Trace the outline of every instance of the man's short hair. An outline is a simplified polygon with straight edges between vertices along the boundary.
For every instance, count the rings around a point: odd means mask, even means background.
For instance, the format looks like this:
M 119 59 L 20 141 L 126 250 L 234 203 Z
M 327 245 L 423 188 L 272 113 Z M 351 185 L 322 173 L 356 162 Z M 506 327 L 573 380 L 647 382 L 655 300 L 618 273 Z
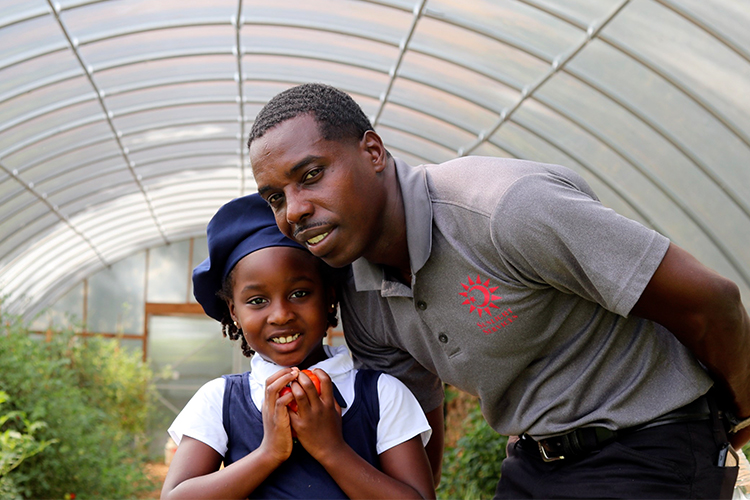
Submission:
M 326 140 L 348 141 L 350 140 L 359 141 L 367 130 L 374 130 L 369 120 L 359 106 L 349 95 L 334 87 L 318 83 L 307 83 L 287 89 L 273 97 L 259 112 L 252 127 L 248 141 L 248 148 L 254 140 L 263 136 L 268 130 L 285 121 L 306 114 L 312 114 L 318 123 L 321 135 Z

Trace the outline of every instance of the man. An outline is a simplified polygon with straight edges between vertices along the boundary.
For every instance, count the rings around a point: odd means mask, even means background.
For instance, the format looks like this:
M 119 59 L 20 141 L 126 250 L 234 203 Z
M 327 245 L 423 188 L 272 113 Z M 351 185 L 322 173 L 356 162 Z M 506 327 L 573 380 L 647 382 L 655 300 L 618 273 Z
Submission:
M 438 435 L 443 426 L 441 380 L 480 397 L 484 416 L 497 433 L 523 436 L 510 446 L 496 494 L 500 498 L 540 497 L 711 498 L 730 496 L 737 468 L 718 466 L 728 437 L 715 400 L 739 417 L 750 417 L 750 324 L 736 285 L 711 271 L 661 235 L 602 206 L 583 180 L 565 167 L 516 160 L 470 157 L 414 168 L 391 156 L 359 107 L 346 94 L 326 85 L 307 84 L 284 91 L 266 105 L 255 121 L 248 143 L 258 191 L 274 210 L 279 229 L 334 267 L 353 266 L 342 296 L 342 315 L 347 342 L 359 363 L 397 375 L 415 392 Z M 438 479 L 442 436 L 428 450 Z M 750 439 L 750 427 L 728 435 L 735 447 Z

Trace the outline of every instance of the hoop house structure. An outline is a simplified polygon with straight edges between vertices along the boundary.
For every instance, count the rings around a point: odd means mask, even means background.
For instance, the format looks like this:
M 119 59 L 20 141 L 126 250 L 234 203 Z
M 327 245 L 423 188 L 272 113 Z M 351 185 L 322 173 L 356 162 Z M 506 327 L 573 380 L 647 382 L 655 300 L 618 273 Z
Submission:
M 310 81 L 326 82 L 347 91 L 360 103 L 393 154 L 413 164 L 440 162 L 460 155 L 494 155 L 563 164 L 582 174 L 606 205 L 661 232 L 715 270 L 739 283 L 747 305 L 750 294 L 750 29 L 750 2 L 737 0 L 257 0 L 0 0 L 0 285 L 7 310 L 29 316 L 55 301 L 75 284 L 137 252 L 203 235 L 210 216 L 227 200 L 256 190 L 244 143 L 255 116 L 266 100 L 287 87 Z

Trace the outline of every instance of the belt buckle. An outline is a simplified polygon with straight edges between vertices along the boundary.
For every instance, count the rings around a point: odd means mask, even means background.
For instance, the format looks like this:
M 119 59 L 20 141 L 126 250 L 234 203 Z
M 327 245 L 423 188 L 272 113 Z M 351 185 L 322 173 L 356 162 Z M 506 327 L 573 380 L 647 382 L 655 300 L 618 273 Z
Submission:
M 543 461 L 546 462 L 552 462 L 561 460 L 565 459 L 565 456 L 561 455 L 556 456 L 552 456 L 548 455 L 547 451 L 542 441 L 537 442 L 540 453 Z

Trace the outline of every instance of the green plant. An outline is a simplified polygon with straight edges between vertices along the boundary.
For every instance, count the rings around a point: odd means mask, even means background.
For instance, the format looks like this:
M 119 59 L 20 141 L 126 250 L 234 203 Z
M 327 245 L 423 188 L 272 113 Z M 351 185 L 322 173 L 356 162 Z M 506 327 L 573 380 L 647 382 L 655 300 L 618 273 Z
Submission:
M 27 418 L 25 413 L 20 411 L 11 411 L 0 415 L 0 498 L 12 499 L 20 498 L 20 492 L 13 480 L 8 473 L 19 466 L 24 460 L 41 452 L 50 445 L 58 441 L 54 440 L 38 441 L 33 434 L 47 425 L 43 422 L 32 422 Z M 0 390 L 0 407 L 8 401 L 8 394 Z
M 55 441 L 39 453 L 29 457 L 8 473 L 23 498 L 61 498 L 75 494 L 75 498 L 131 498 L 153 485 L 143 471 L 146 455 L 146 426 L 154 392 L 150 370 L 141 360 L 141 354 L 120 349 L 118 341 L 98 338 L 81 339 L 68 332 L 56 332 L 49 343 L 30 336 L 26 327 L 16 318 L 0 314 L 0 387 L 10 395 L 9 410 L 28 417 L 29 422 L 43 421 L 45 425 L 34 426 L 32 435 L 42 443 Z
M 469 405 L 468 414 L 462 423 L 461 436 L 454 446 L 447 446 L 444 455 L 442 480 L 437 492 L 439 499 L 477 499 L 492 498 L 500 475 L 502 461 L 506 456 L 505 452 L 507 437 L 498 434 L 487 424 L 481 413 L 478 400 L 472 399 Z M 447 400 L 457 397 L 455 389 L 449 388 L 447 392 Z

